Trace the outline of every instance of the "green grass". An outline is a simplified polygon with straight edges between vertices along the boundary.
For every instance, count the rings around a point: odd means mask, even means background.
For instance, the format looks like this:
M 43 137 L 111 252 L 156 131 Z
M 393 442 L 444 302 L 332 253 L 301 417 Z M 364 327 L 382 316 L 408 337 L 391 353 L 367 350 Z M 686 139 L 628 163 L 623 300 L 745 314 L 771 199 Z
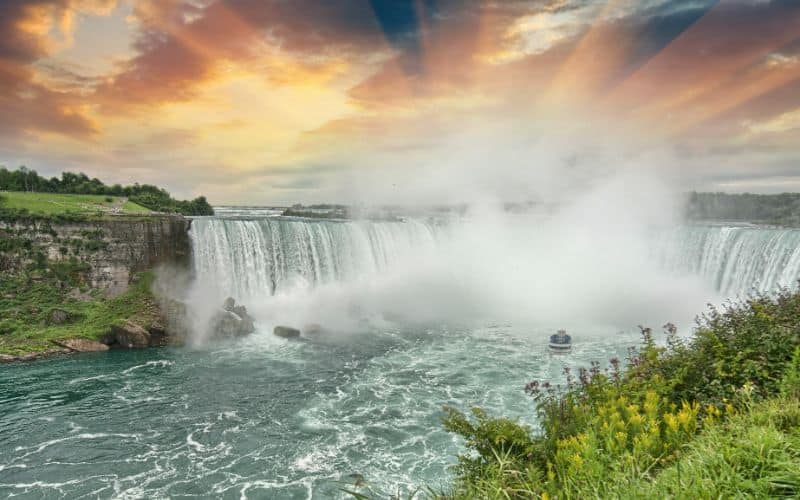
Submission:
M 106 298 L 96 291 L 91 294 L 89 300 L 70 298 L 58 285 L 63 279 L 70 280 L 80 273 L 80 269 L 56 269 L 57 264 L 51 262 L 52 269 L 38 270 L 16 275 L 0 277 L 0 353 L 14 355 L 45 351 L 54 347 L 53 340 L 81 337 L 95 340 L 101 338 L 114 325 L 134 316 L 147 320 L 158 319 L 159 310 L 151 294 L 152 273 L 144 273 L 136 283 L 132 284 L 126 293 L 114 298 Z M 67 311 L 73 320 L 57 325 L 47 324 L 54 307 Z
M 686 446 L 680 459 L 653 478 L 612 477 L 606 482 L 607 488 L 601 495 L 606 498 L 686 498 L 705 499 L 728 498 L 798 498 L 800 494 L 800 403 L 797 399 L 780 397 L 752 406 L 743 413 L 732 417 L 728 422 L 710 427 Z
M 626 370 L 616 358 L 605 371 L 596 364 L 573 373 L 567 370 L 567 386 L 559 388 L 546 383 L 532 382 L 524 389 L 533 397 L 541 428 L 538 433 L 514 420 L 490 416 L 476 408 L 471 415 L 446 407 L 444 427 L 462 437 L 469 452 L 459 455 L 451 488 L 435 496 L 446 498 L 683 498 L 800 497 L 800 332 L 800 294 L 785 290 L 774 296 L 757 297 L 708 312 L 699 319 L 695 336 L 689 341 L 678 338 L 672 325 L 666 325 L 666 345 L 657 344 L 651 329 L 642 328 L 643 344 L 630 352 Z
M 122 210 L 124 213 L 137 214 L 147 214 L 152 212 L 151 210 L 135 203 L 130 201 L 126 201 L 122 206 Z
M 44 215 L 70 214 L 95 215 L 110 213 L 116 208 L 121 208 L 121 213 L 128 214 L 148 214 L 150 210 L 137 204 L 120 197 L 97 195 L 83 195 L 28 192 L 0 192 L 0 208 L 15 210 L 26 210 L 29 214 Z

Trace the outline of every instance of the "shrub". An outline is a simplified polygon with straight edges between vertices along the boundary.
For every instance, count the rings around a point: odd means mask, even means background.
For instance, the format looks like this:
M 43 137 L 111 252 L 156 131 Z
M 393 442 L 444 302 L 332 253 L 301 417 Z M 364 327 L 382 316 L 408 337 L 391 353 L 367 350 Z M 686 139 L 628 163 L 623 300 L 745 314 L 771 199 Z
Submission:
M 445 409 L 444 427 L 462 436 L 470 453 L 459 456 L 453 497 L 481 496 L 525 499 L 535 495 L 551 495 L 582 498 L 607 496 L 610 481 L 631 484 L 647 480 L 679 458 L 682 448 L 704 429 L 717 427 L 730 416 L 749 411 L 760 402 L 780 395 L 797 398 L 800 385 L 800 294 L 785 290 L 773 296 L 757 296 L 740 303 L 729 303 L 722 309 L 712 308 L 699 319 L 692 340 L 679 340 L 674 325 L 665 324 L 666 342 L 659 346 L 649 328 L 641 328 L 643 345 L 630 351 L 625 371 L 618 359 L 611 359 L 609 368 L 603 370 L 594 362 L 589 369 L 581 368 L 576 377 L 566 369 L 566 387 L 555 387 L 547 382 L 531 382 L 524 389 L 534 400 L 542 431 L 536 434 L 514 421 L 491 417 L 475 408 L 472 419 L 452 408 Z

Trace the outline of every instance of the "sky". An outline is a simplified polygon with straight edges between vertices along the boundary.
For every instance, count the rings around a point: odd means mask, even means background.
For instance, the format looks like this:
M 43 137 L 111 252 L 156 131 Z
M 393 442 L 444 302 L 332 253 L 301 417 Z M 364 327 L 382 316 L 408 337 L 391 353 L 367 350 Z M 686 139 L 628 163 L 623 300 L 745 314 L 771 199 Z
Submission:
M 4 0 L 0 15 L 0 166 L 24 165 L 46 175 L 79 170 L 110 183 L 154 183 L 183 198 L 204 194 L 215 204 L 278 204 L 352 200 L 397 201 L 412 191 L 423 200 L 455 201 L 482 190 L 510 199 L 526 199 L 607 174 L 617 166 L 657 170 L 685 189 L 762 193 L 800 191 L 800 1 L 794 0 Z

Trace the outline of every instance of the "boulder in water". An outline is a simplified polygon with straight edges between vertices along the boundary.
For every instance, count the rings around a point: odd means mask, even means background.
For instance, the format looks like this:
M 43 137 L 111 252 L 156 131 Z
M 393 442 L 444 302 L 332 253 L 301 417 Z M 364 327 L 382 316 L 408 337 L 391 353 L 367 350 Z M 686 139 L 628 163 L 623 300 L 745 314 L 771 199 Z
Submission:
M 211 336 L 217 338 L 235 338 L 244 336 L 253 333 L 255 329 L 253 318 L 248 315 L 246 307 L 242 305 L 237 306 L 234 299 L 229 296 L 223 304 L 223 308 L 212 317 L 210 324 Z
M 284 338 L 296 338 L 300 336 L 300 332 L 298 329 L 286 326 L 276 326 L 273 331 L 274 335 Z

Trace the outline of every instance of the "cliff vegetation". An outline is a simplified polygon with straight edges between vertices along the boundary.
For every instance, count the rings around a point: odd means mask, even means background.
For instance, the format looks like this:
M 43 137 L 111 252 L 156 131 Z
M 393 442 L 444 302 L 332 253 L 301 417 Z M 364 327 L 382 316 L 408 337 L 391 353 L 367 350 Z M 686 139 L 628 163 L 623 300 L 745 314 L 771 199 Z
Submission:
M 52 262 L 42 258 L 20 274 L 0 276 L 0 354 L 15 356 L 30 356 L 56 349 L 59 341 L 78 338 L 100 341 L 116 326 L 121 325 L 133 318 L 139 323 L 154 324 L 160 321 L 160 309 L 151 292 L 153 273 L 147 272 L 140 274 L 124 294 L 111 298 L 106 296 L 101 291 L 90 289 L 83 278 L 88 266 L 74 260 L 63 262 Z
M 67 346 L 67 350 L 105 350 L 107 345 L 137 347 L 162 344 L 170 333 L 178 331 L 165 321 L 161 306 L 151 292 L 154 266 L 161 264 L 184 267 L 189 259 L 188 220 L 182 217 L 162 216 L 147 216 L 84 220 L 30 219 L 0 220 L 0 361 L 11 361 L 17 358 L 27 359 L 63 349 L 65 339 L 82 339 L 79 347 Z

